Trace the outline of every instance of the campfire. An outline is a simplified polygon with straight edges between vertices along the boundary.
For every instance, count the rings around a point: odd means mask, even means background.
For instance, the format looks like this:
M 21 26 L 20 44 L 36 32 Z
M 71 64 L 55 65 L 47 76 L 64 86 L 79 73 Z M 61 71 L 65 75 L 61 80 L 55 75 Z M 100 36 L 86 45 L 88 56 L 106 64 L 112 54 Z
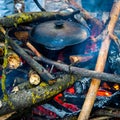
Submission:
M 120 95 L 119 56 L 120 49 L 119 36 L 114 35 L 115 26 L 119 18 L 120 4 L 119 0 L 114 2 L 108 21 L 105 23 L 96 18 L 91 16 L 89 13 L 73 0 L 70 0 L 68 5 L 72 5 L 73 7 L 66 10 L 62 10 L 58 12 L 46 12 L 44 8 L 42 12 L 20 13 L 2 18 L 0 18 L 0 40 L 1 38 L 0 47 L 0 60 L 1 66 L 0 75 L 1 83 L 0 98 L 1 96 L 0 105 L 0 115 L 2 116 L 9 113 L 10 115 L 9 119 L 13 120 L 18 118 L 35 120 L 40 119 L 57 119 L 61 120 L 68 119 L 89 120 L 96 119 L 116 119 L 116 120 L 120 118 L 119 113 L 120 101 L 119 103 Z M 76 18 L 79 14 L 83 17 L 86 23 L 80 21 Z

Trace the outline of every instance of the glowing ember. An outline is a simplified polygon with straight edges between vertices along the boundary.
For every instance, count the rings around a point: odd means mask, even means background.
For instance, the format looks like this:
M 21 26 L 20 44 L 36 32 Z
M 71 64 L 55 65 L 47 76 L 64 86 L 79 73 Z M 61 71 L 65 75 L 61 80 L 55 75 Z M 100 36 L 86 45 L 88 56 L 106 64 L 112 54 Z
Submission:
M 97 96 L 99 96 L 109 97 L 113 94 L 111 92 L 101 89 L 99 89 L 97 93 Z
M 113 87 L 115 90 L 119 90 L 120 88 L 119 84 L 114 84 Z

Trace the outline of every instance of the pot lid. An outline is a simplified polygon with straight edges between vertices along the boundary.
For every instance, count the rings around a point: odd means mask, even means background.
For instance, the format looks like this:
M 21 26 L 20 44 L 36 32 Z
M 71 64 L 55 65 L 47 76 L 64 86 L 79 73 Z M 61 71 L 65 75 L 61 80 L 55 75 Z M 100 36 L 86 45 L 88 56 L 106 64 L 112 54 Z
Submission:
M 63 48 L 67 46 L 74 45 L 80 43 L 84 41 L 88 38 L 90 34 L 89 35 L 89 30 L 84 26 L 78 23 L 69 21 L 61 20 L 53 20 L 55 21 L 50 21 L 42 23 L 33 28 L 31 32 L 30 31 L 31 40 L 36 43 L 44 45 L 47 49 L 54 50 L 58 50 Z

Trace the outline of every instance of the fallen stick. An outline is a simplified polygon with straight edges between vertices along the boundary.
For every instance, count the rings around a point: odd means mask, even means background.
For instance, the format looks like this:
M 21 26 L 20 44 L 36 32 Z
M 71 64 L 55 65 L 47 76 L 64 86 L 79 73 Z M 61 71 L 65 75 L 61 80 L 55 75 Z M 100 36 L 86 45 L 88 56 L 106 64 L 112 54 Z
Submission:
M 103 72 L 106 61 L 109 48 L 110 44 L 110 35 L 113 34 L 113 31 L 119 16 L 120 10 L 120 0 L 117 0 L 117 2 L 114 2 L 110 15 L 110 20 L 106 29 L 108 32 L 106 33 L 108 33 L 103 42 L 102 43 L 99 53 L 98 59 L 97 61 L 95 70 L 99 72 Z M 96 97 L 97 92 L 101 81 L 100 79 L 92 79 L 91 84 L 89 89 L 85 100 L 83 105 L 82 109 L 78 118 L 78 120 L 88 120 L 90 114 L 94 104 Z

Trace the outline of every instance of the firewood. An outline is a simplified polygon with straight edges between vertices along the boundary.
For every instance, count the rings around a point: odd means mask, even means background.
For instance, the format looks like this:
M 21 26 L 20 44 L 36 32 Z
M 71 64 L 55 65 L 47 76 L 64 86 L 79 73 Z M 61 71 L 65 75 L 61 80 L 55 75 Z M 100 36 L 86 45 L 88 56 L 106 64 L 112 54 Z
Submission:
M 46 81 L 47 83 L 52 84 L 54 83 L 50 82 L 51 81 L 53 80 L 54 82 L 54 77 L 41 65 L 38 63 L 27 54 L 22 48 L 18 45 L 10 38 L 9 39 L 9 43 L 13 49 L 15 52 L 16 50 L 16 54 L 17 53 L 32 67 L 36 72 L 38 72 L 42 79 Z
M 79 62 L 85 62 L 93 58 L 92 54 L 91 56 L 83 56 L 75 55 L 77 56 L 73 55 L 69 57 L 71 63 L 73 64 Z
M 28 41 L 27 40 L 26 45 L 35 55 L 40 56 L 41 56 L 41 52 L 40 54 L 35 47 Z
M 103 41 L 100 49 L 99 54 L 97 61 L 95 70 L 99 72 L 103 72 L 106 61 L 109 48 L 110 44 L 110 35 L 113 34 L 114 28 L 118 19 L 120 11 L 120 0 L 117 0 L 115 3 L 115 0 L 110 14 L 110 20 L 107 27 L 106 27 L 105 31 L 107 31 L 107 35 L 105 36 L 104 41 Z M 78 120 L 88 120 L 90 114 L 96 98 L 96 96 L 100 83 L 101 80 L 97 79 L 92 79 L 91 84 L 89 89 L 84 103 L 82 109 L 78 118 Z
M 71 16 L 75 16 L 73 15 L 80 12 L 79 11 L 75 11 L 71 13 L 55 12 L 30 12 L 22 13 L 18 13 L 8 16 L 1 18 L 0 19 L 0 25 L 4 27 L 11 27 L 16 26 L 20 24 L 30 23 L 31 22 L 38 21 L 42 21 L 42 22 L 46 20 L 46 21 L 48 20 L 52 20 L 56 19 L 60 18 L 58 19 L 64 18 L 62 19 L 66 18 L 65 19 Z
M 34 57 L 34 59 L 39 60 L 48 64 L 54 65 L 56 67 L 62 71 L 66 71 L 65 72 L 74 74 L 78 76 L 80 75 L 80 76 L 84 77 L 97 78 L 103 80 L 103 81 L 112 82 L 120 83 L 120 76 L 118 75 L 111 74 L 107 73 L 101 72 L 90 70 L 88 70 L 84 68 L 80 68 L 76 67 L 61 63 L 54 61 L 51 60 L 42 56 L 40 57 Z
M 7 114 L 0 117 L 0 120 L 6 120 L 14 114 L 16 113 L 14 112 Z
M 30 84 L 35 86 L 39 85 L 41 81 L 40 77 L 37 73 L 36 71 L 32 70 L 30 70 L 29 73 L 29 80 Z
M 17 69 L 21 64 L 21 60 L 19 56 L 14 52 L 12 50 L 8 50 L 7 61 L 8 61 L 7 66 L 8 68 L 13 69 Z
M 45 103 L 46 102 L 53 97 L 59 93 L 63 91 L 67 88 L 73 85 L 73 84 L 77 79 L 77 77 L 72 75 L 66 74 L 65 75 L 61 76 L 63 77 L 57 78 L 56 83 L 50 86 L 44 82 L 41 82 L 39 86 L 29 89 L 26 90 L 24 89 L 15 93 L 12 93 L 8 95 L 8 100 L 12 103 L 13 107 L 11 109 L 11 107 L 8 103 L 8 101 L 5 101 L 1 99 L 0 102 L 1 100 L 0 112 L 0 116 L 5 115 L 3 114 L 7 114 L 14 111 L 21 110 L 22 108 L 22 110 L 28 107 L 30 107 L 34 105 L 41 104 Z
M 103 116 L 101 117 L 96 117 L 88 120 L 108 120 L 113 117 Z
M 32 44 L 28 41 L 29 35 L 30 34 L 26 31 L 18 31 L 20 32 L 15 32 L 14 34 L 16 38 L 24 43 L 25 43 L 25 44 L 35 55 L 39 56 L 40 54 Z
M 36 57 L 33 58 L 39 61 L 46 62 L 44 63 L 50 64 L 55 66 L 59 69 L 68 73 L 70 73 L 78 75 L 85 77 L 96 78 L 109 82 L 113 82 L 120 83 L 120 77 L 119 75 L 115 75 L 107 73 L 100 72 L 89 70 L 82 68 L 75 67 L 67 65 L 68 64 L 63 64 L 59 62 L 53 61 L 47 58 L 46 58 L 39 52 L 37 50 L 31 43 L 27 42 L 27 44 L 26 44 L 28 48 L 32 50 L 36 56 Z
M 25 42 L 27 39 L 28 41 L 29 33 L 26 31 L 19 31 L 14 33 L 15 37 L 19 40 L 21 40 Z

